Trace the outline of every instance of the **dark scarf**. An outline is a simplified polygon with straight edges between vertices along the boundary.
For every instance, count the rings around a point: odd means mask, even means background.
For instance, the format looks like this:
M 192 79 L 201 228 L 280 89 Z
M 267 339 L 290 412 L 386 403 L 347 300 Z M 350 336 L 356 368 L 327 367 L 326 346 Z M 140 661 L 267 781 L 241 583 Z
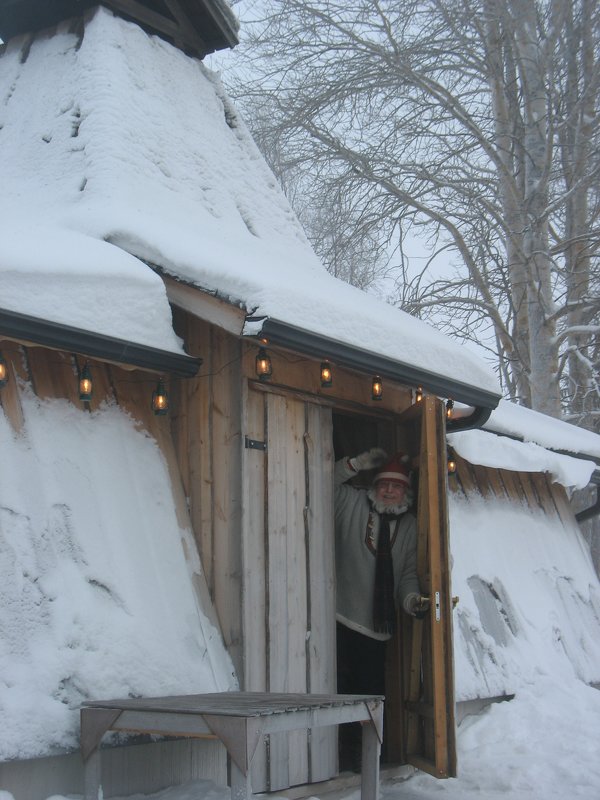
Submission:
M 390 525 L 391 521 L 397 521 L 398 517 L 393 515 L 381 514 L 378 541 L 376 556 L 373 616 L 374 630 L 379 633 L 393 634 L 395 627 L 396 614 L 394 598 L 394 574 L 391 547 Z

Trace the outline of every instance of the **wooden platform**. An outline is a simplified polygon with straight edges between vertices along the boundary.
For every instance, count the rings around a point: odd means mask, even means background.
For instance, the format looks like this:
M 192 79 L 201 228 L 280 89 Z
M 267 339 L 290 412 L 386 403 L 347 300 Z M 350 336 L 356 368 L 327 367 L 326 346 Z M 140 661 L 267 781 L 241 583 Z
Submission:
M 264 734 L 356 722 L 361 722 L 363 731 L 361 793 L 362 800 L 377 800 L 379 789 L 379 760 L 383 730 L 383 697 L 368 695 L 273 694 L 254 692 L 229 692 L 198 695 L 92 701 L 81 706 L 81 751 L 85 766 L 85 800 L 101 799 L 100 744 L 103 734 L 110 730 L 188 737 L 217 736 L 225 746 L 230 757 L 232 800 L 247 800 L 252 794 L 250 765 L 260 739 Z

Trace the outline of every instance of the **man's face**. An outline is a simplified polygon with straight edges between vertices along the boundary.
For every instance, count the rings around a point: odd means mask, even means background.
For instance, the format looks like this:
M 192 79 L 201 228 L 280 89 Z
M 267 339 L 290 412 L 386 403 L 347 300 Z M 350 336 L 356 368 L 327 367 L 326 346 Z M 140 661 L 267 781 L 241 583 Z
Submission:
M 395 480 L 383 479 L 376 482 L 375 487 L 375 496 L 377 501 L 387 507 L 391 507 L 400 506 L 403 502 L 406 491 L 406 487 L 404 483 Z

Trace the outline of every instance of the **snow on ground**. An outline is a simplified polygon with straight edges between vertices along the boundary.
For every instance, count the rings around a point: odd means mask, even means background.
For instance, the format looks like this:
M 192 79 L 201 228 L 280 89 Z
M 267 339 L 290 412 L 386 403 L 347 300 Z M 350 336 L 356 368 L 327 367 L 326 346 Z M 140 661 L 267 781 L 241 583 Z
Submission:
M 522 685 L 513 701 L 490 705 L 481 715 L 466 718 L 458 728 L 458 778 L 442 781 L 420 774 L 399 785 L 382 787 L 383 800 L 432 800 L 436 798 L 443 800 L 493 800 L 498 797 L 507 800 L 563 800 L 573 798 L 591 800 L 600 797 L 600 761 L 598 757 L 598 737 L 600 733 L 600 692 L 576 680 L 565 683 L 541 672 L 532 683 Z

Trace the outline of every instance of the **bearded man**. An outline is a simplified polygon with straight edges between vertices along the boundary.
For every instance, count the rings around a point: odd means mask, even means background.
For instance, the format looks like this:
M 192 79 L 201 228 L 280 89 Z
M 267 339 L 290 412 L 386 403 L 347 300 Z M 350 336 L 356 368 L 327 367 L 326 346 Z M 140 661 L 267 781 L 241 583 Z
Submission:
M 335 542 L 336 548 L 338 693 L 385 695 L 385 644 L 394 633 L 397 606 L 415 617 L 423 617 L 429 605 L 428 599 L 421 596 L 416 570 L 416 519 L 409 511 L 413 498 L 408 458 L 399 454 L 389 460 L 384 450 L 374 448 L 353 458 L 344 458 L 336 462 L 334 472 L 335 498 Z M 360 729 L 342 725 L 340 732 L 341 749 L 340 756 L 341 767 L 360 771 Z M 377 472 L 370 489 L 359 489 L 345 483 L 360 472 L 376 468 Z

